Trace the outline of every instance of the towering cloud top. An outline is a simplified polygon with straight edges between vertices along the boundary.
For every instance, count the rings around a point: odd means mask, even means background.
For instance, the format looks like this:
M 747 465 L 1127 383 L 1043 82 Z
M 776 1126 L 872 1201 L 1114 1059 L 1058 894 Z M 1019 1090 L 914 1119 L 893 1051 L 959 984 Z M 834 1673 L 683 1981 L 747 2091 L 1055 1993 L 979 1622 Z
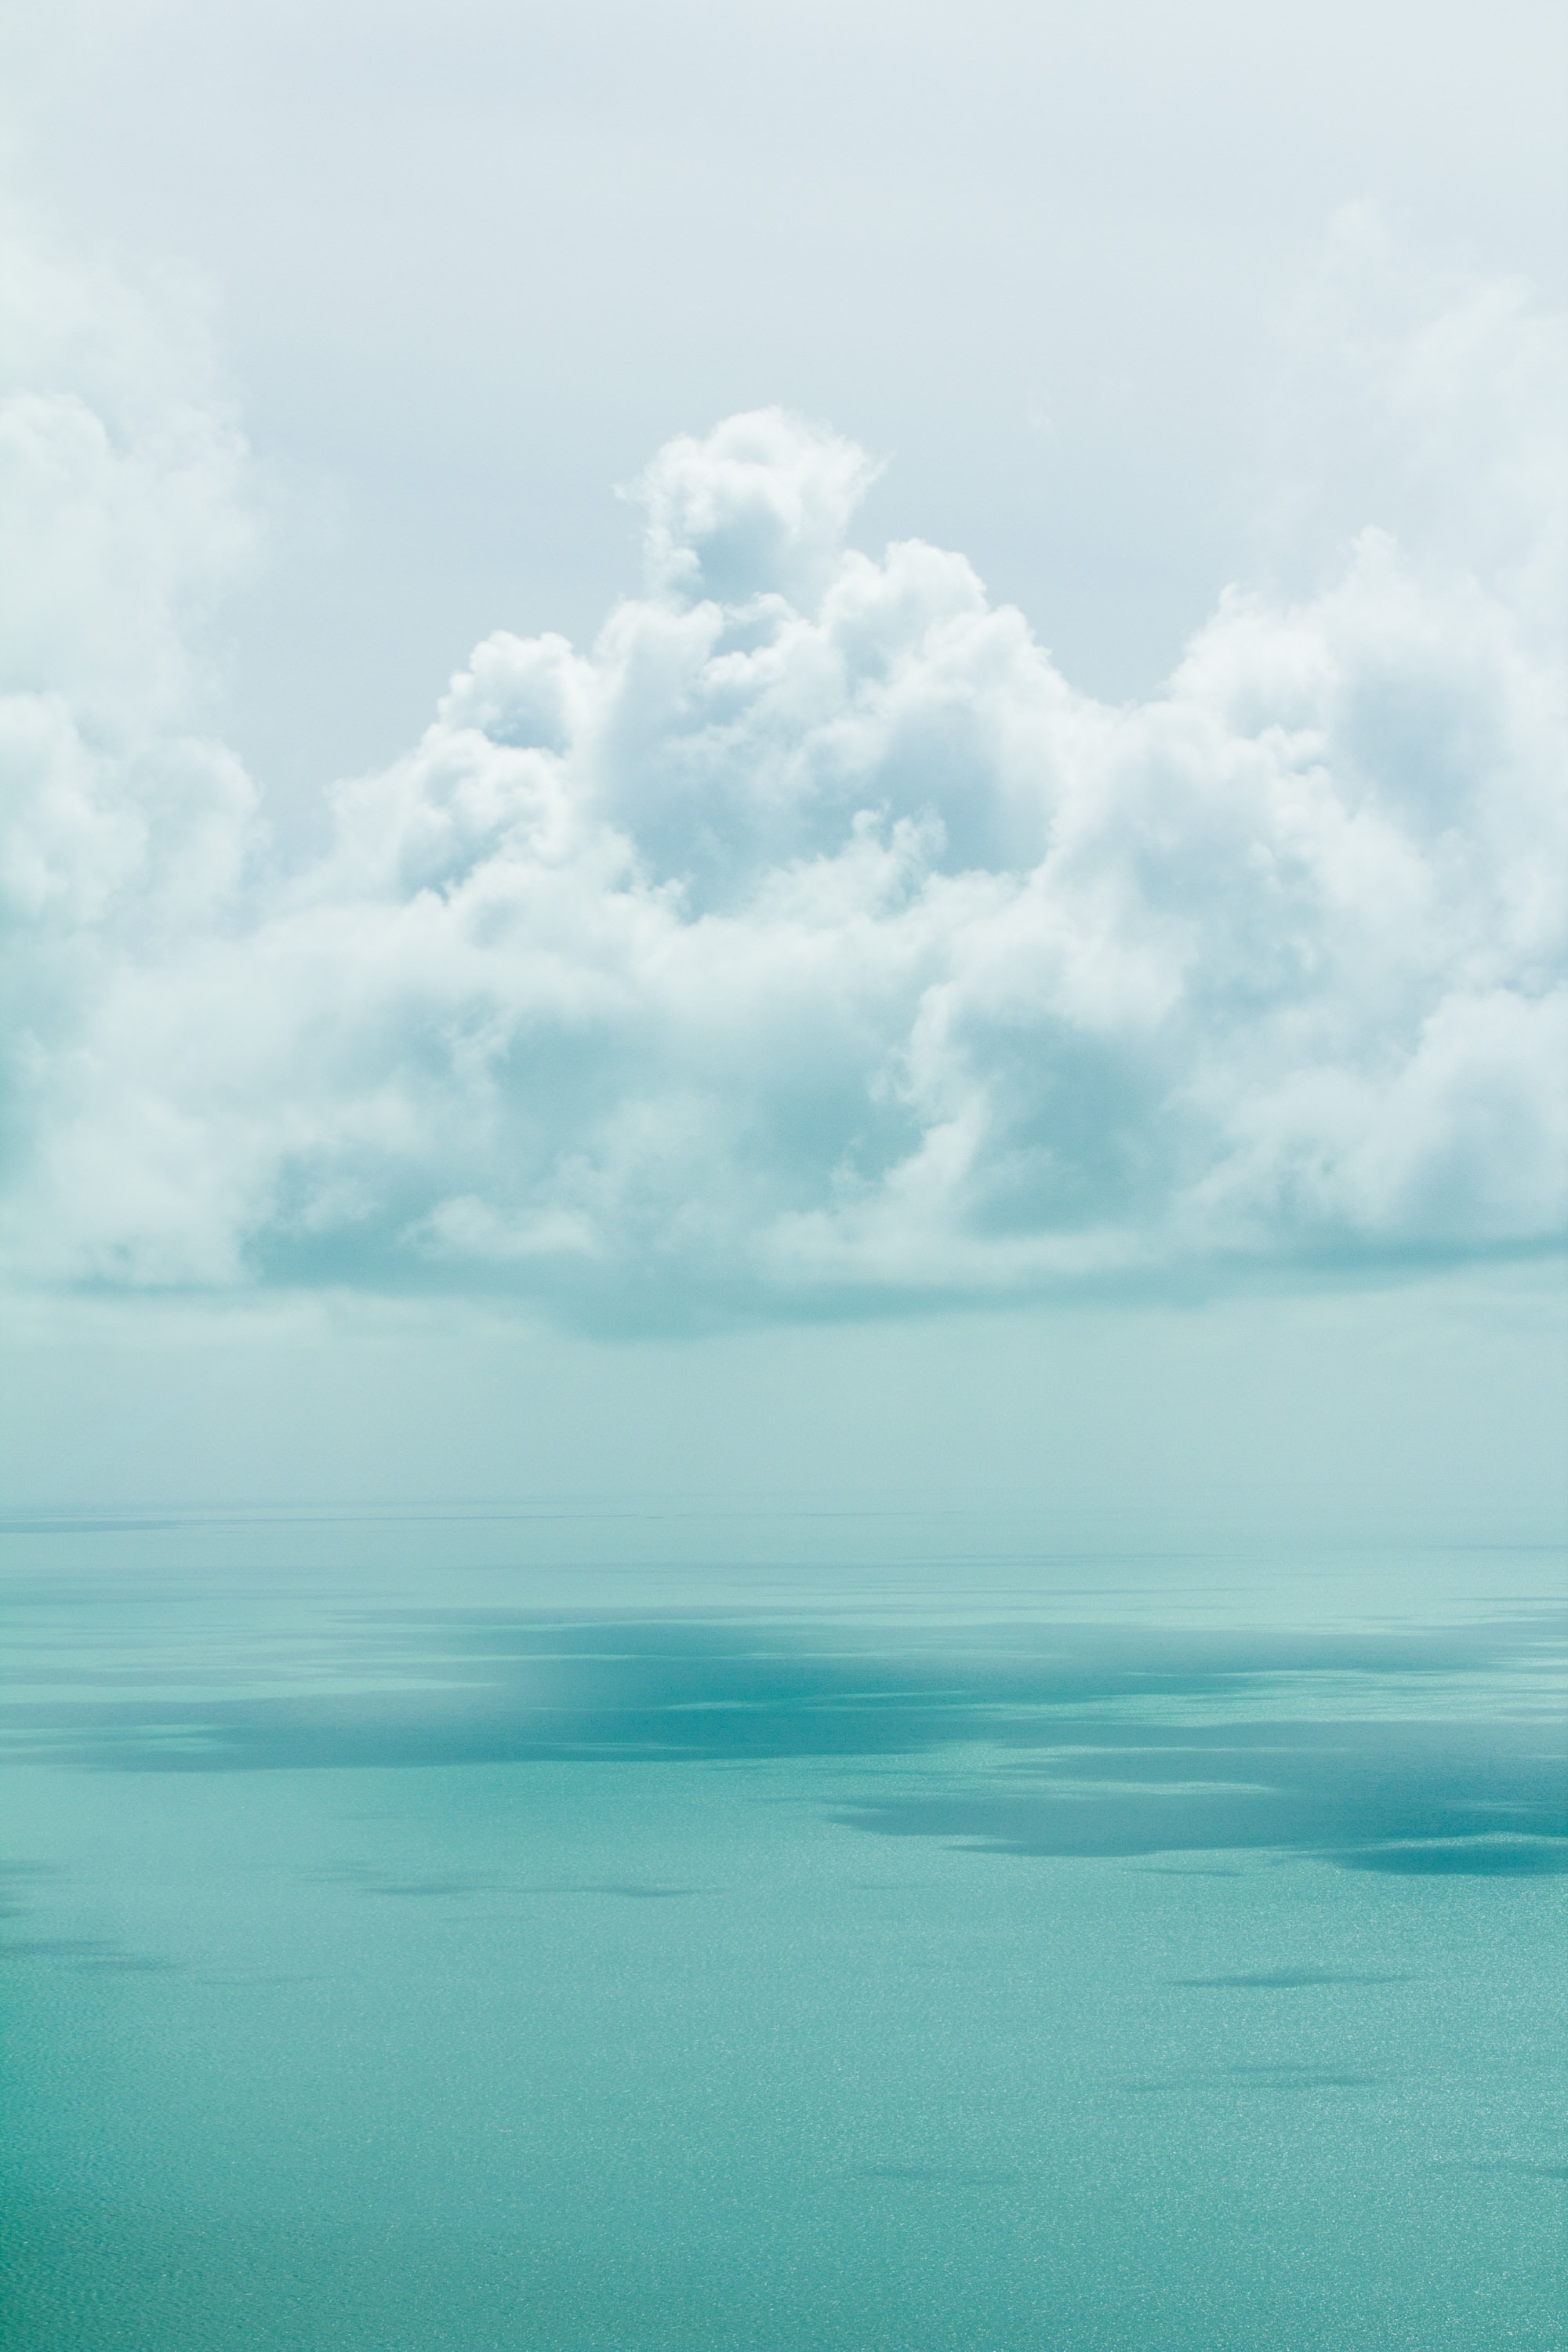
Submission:
M 1447 549 L 1418 563 L 1368 530 L 1333 587 L 1299 604 L 1229 591 L 1157 700 L 1116 709 L 1073 692 L 1015 610 L 993 607 L 964 559 L 911 541 L 872 559 L 844 545 L 871 462 L 825 427 L 769 409 L 667 446 L 636 486 L 647 515 L 646 593 L 615 607 L 592 649 L 500 634 L 480 645 L 419 744 L 384 773 L 337 785 L 327 854 L 281 879 L 256 865 L 252 793 L 228 753 L 178 732 L 169 631 L 244 530 L 233 433 L 186 400 L 108 419 L 83 398 L 23 387 L 0 418 L 9 482 L 40 542 L 88 550 L 53 601 L 86 615 L 78 683 L 30 647 L 0 710 L 10 813 L 5 871 L 24 1032 L 14 1054 L 7 1227 L 22 1279 L 139 1286 L 299 1282 L 515 1290 L 597 1322 L 809 1310 L 1360 1264 L 1556 1244 L 1568 1221 L 1568 872 L 1560 591 L 1563 468 L 1543 459 L 1512 540 L 1468 569 Z M 1540 320 L 1502 305 L 1483 338 L 1423 325 L 1427 405 L 1459 414 L 1562 347 Z M 108 596 L 163 682 L 139 698 L 93 649 Z
M 805 605 L 815 602 L 830 580 L 856 508 L 878 470 L 862 451 L 830 431 L 773 409 L 731 417 L 703 440 L 682 436 L 660 450 L 632 492 L 647 510 L 647 577 L 653 592 L 691 600 L 706 597 L 731 604 L 771 591 Z

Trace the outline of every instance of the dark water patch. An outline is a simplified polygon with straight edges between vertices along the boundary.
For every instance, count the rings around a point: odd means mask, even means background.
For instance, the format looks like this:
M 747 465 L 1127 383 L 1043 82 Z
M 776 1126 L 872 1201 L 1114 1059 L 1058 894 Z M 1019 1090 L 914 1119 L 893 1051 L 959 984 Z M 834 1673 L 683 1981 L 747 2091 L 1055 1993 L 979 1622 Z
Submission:
M 0 1959 L 37 1959 L 60 1961 L 78 1970 L 122 1974 L 164 1974 L 181 1971 L 183 1962 L 129 1951 L 104 1938 L 33 1937 L 0 1942 Z
M 1020 1771 L 990 1775 L 951 1791 L 860 1801 L 838 1816 L 878 1835 L 936 1838 L 950 1845 L 1020 1857 L 1100 1858 L 1247 1850 L 1319 1857 L 1347 1866 L 1415 1874 L 1538 1874 L 1553 1867 L 1568 1817 L 1568 1772 L 1532 1723 L 1398 1717 L 1377 1721 L 1319 1718 L 1160 1727 L 1083 1714 L 1058 1729 L 1053 1752 Z
M 1386 2085 L 1386 2075 L 1318 2063 L 1288 2062 L 1272 2063 L 1237 2064 L 1131 2081 L 1121 2085 L 1123 2096 L 1152 2098 L 1185 2093 L 1245 2090 L 1294 2092 L 1375 2089 Z
M 947 2167 L 933 2165 L 887 2165 L 855 2168 L 845 2177 L 866 2180 L 924 2186 L 949 2189 L 994 2188 L 1016 2184 L 1027 2176 L 1017 2170 L 983 2168 Z
M 517 1891 L 529 1895 L 598 1895 L 637 1900 L 660 1900 L 684 1898 L 701 1895 L 711 1890 L 696 1886 L 649 1882 L 605 1880 L 601 1881 L 529 1883 L 519 1887 Z
M 37 1907 L 33 1893 L 40 1884 L 59 1877 L 58 1866 L 37 1862 L 16 1860 L 0 1864 L 0 1920 L 25 1916 Z
M 490 1874 L 447 1873 L 391 1874 L 367 1866 L 352 1865 L 316 1874 L 331 1883 L 349 1886 L 367 1895 L 416 1899 L 463 1898 L 475 1894 L 495 1894 L 523 1897 L 594 1895 L 641 1900 L 659 1900 L 691 1896 L 709 1891 L 696 1886 L 642 1880 L 589 1880 L 525 1881 Z
M 1141 1874 L 1179 1879 L 1215 1878 L 1240 1879 L 1247 1874 L 1244 1868 L 1234 1866 L 1172 1866 L 1135 1864 L 1131 1866 Z
M 1342 1985 L 1383 1985 L 1410 1981 L 1408 1975 L 1337 1971 L 1310 1967 L 1245 1973 L 1181 1978 L 1171 1980 L 1178 1986 L 1197 1989 L 1292 1990 Z
M 130 1665 L 95 1665 L 85 1663 L 57 1666 L 27 1663 L 19 1669 L 14 1657 L 6 1682 L 7 1687 L 46 1689 L 57 1684 L 86 1689 L 143 1689 L 153 1682 L 162 1690 L 188 1686 L 197 1690 L 253 1685 L 257 1676 L 253 1671 L 214 1664 L 180 1665 L 159 1657 L 156 1663 Z
M 1229 2079 L 1249 2084 L 1283 2088 L 1342 2087 L 1367 2087 L 1384 2078 L 1364 2072 L 1329 2068 L 1303 2062 L 1275 2063 L 1233 2065 L 1225 2070 Z
M 1435 2159 L 1431 2169 L 1476 2173 L 1512 2175 L 1554 2181 L 1568 2181 L 1568 2161 L 1537 2160 L 1516 2158 Z
M 491 1890 L 497 1882 L 481 1878 L 448 1875 L 411 1878 L 378 1880 L 365 1885 L 363 1890 L 366 1894 L 383 1896 L 421 1899 L 458 1896 Z
M 168 1532 L 187 1523 L 175 1517 L 77 1517 L 6 1513 L 0 1515 L 0 1535 L 30 1536 L 47 1534 L 79 1535 Z
M 75 1965 L 85 1970 L 116 1974 L 164 1974 L 181 1971 L 184 1964 L 165 1958 L 131 1954 L 110 1953 L 83 1959 Z
M 321 1874 L 331 1882 L 349 1885 L 368 1895 L 423 1899 L 466 1896 L 470 1895 L 493 1891 L 503 1883 L 491 1876 L 457 1873 L 387 1874 L 367 1867 L 353 1866 Z
M 1327 1676 L 1398 1683 L 1504 1669 L 1545 1647 L 1515 1627 L 1362 1635 L 1022 1626 L 890 1637 L 888 1629 L 763 1620 L 752 1614 L 569 1618 L 557 1612 L 409 1612 L 340 1622 L 321 1661 L 339 1686 L 348 1667 L 342 1644 L 354 1641 L 359 1687 L 328 1693 L 38 1701 L 13 1709 L 13 1724 L 26 1731 L 74 1736 L 70 1761 L 155 1771 L 416 1767 L 531 1760 L 716 1760 L 846 1755 L 889 1758 L 980 1741 L 1037 1748 L 1048 1738 L 1100 1750 L 1101 1769 L 1135 1780 L 1178 1777 L 1193 1751 L 1193 1736 L 1150 1737 L 1194 1703 L 1257 1705 L 1284 1686 L 1321 1684 Z M 1249 1763 L 1259 1745 L 1257 1726 L 1205 1738 L 1213 1757 Z M 1112 1706 L 1123 1714 L 1085 1730 L 1070 1717 Z M 1118 1767 L 1103 1752 L 1113 1745 L 1128 1751 Z M 1300 1741 L 1302 1727 L 1284 1725 L 1279 1737 Z
M 698 1895 L 707 1891 L 700 1887 L 625 1882 L 606 1881 L 588 1884 L 573 1891 L 637 1900 L 679 1899 Z
M 270 1986 L 289 1987 L 329 1981 L 324 1972 L 268 1969 L 258 1969 L 220 1973 L 204 1972 L 193 1980 L 205 1987 L 218 1989 L 247 1990 Z
M 1331 1857 L 1344 1867 L 1396 1875 L 1533 1878 L 1568 1874 L 1568 1839 L 1544 1834 L 1520 1839 L 1479 1838 L 1460 1843 L 1391 1844 L 1363 1851 L 1336 1853 Z
M 986 1748 L 1011 1759 L 1006 1774 L 988 1763 L 952 1788 L 854 1801 L 837 1818 L 864 1831 L 1019 1855 L 1135 1859 L 1163 1854 L 1316 1855 L 1384 1874 L 1529 1878 L 1568 1867 L 1568 1769 L 1560 1726 L 1541 1713 L 1484 1720 L 1475 1705 L 1483 1675 L 1500 1696 L 1521 1668 L 1539 1677 L 1560 1655 L 1548 1621 L 1366 1633 L 1058 1625 L 916 1628 L 735 1611 L 601 1612 L 404 1610 L 337 1618 L 321 1639 L 322 1691 L 36 1701 L 12 1709 L 12 1723 L 55 1761 L 126 1772 L 215 1773 L 613 1762 L 736 1765 L 786 1759 L 890 1760 Z M 437 1895 L 479 1891 L 447 1871 L 367 1881 L 367 1891 Z M 1447 1694 L 1464 1686 L 1467 1711 L 1445 1720 Z M 1375 1693 L 1379 1706 L 1356 1712 L 1355 1692 Z

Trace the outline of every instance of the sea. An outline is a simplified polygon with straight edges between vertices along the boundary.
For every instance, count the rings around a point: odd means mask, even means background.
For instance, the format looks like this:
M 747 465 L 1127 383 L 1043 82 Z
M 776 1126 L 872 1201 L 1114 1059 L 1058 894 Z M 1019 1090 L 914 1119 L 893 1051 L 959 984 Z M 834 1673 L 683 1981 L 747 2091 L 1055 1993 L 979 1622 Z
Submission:
M 700 1498 L 604 1510 L 581 1503 L 12 1517 L 4 1530 L 4 2340 L 10 2352 L 1553 2352 L 1568 2340 L 1568 1787 L 1563 1556 L 1552 1549 L 1096 1540 L 1040 1517 L 705 1506 Z

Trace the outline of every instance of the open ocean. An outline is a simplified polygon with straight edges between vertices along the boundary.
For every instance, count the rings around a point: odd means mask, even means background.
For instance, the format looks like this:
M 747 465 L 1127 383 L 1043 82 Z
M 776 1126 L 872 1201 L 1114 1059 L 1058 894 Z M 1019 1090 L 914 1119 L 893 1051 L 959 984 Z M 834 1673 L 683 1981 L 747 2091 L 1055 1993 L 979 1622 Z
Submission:
M 1568 2341 L 1568 1900 L 1562 1556 L 1543 1551 L 1103 1550 L 1040 1525 L 691 1508 L 13 1521 L 5 1540 L 5 2194 L 10 2352 L 1548 2352 Z

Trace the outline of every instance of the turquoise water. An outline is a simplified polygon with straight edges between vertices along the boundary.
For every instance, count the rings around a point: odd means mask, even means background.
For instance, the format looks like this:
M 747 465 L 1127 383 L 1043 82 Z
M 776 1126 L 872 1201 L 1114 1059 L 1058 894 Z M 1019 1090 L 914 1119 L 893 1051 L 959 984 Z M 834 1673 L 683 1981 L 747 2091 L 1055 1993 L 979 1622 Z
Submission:
M 1152 2352 L 1556 2347 L 1564 2342 L 1565 1801 L 1561 1560 L 1543 1553 L 1104 1553 L 1029 1527 L 693 1512 L 34 1523 L 7 1536 L 6 2068 L 7 2343 L 49 2352 L 526 2347 L 545 2352 L 699 2352 L 699 2347 Z

